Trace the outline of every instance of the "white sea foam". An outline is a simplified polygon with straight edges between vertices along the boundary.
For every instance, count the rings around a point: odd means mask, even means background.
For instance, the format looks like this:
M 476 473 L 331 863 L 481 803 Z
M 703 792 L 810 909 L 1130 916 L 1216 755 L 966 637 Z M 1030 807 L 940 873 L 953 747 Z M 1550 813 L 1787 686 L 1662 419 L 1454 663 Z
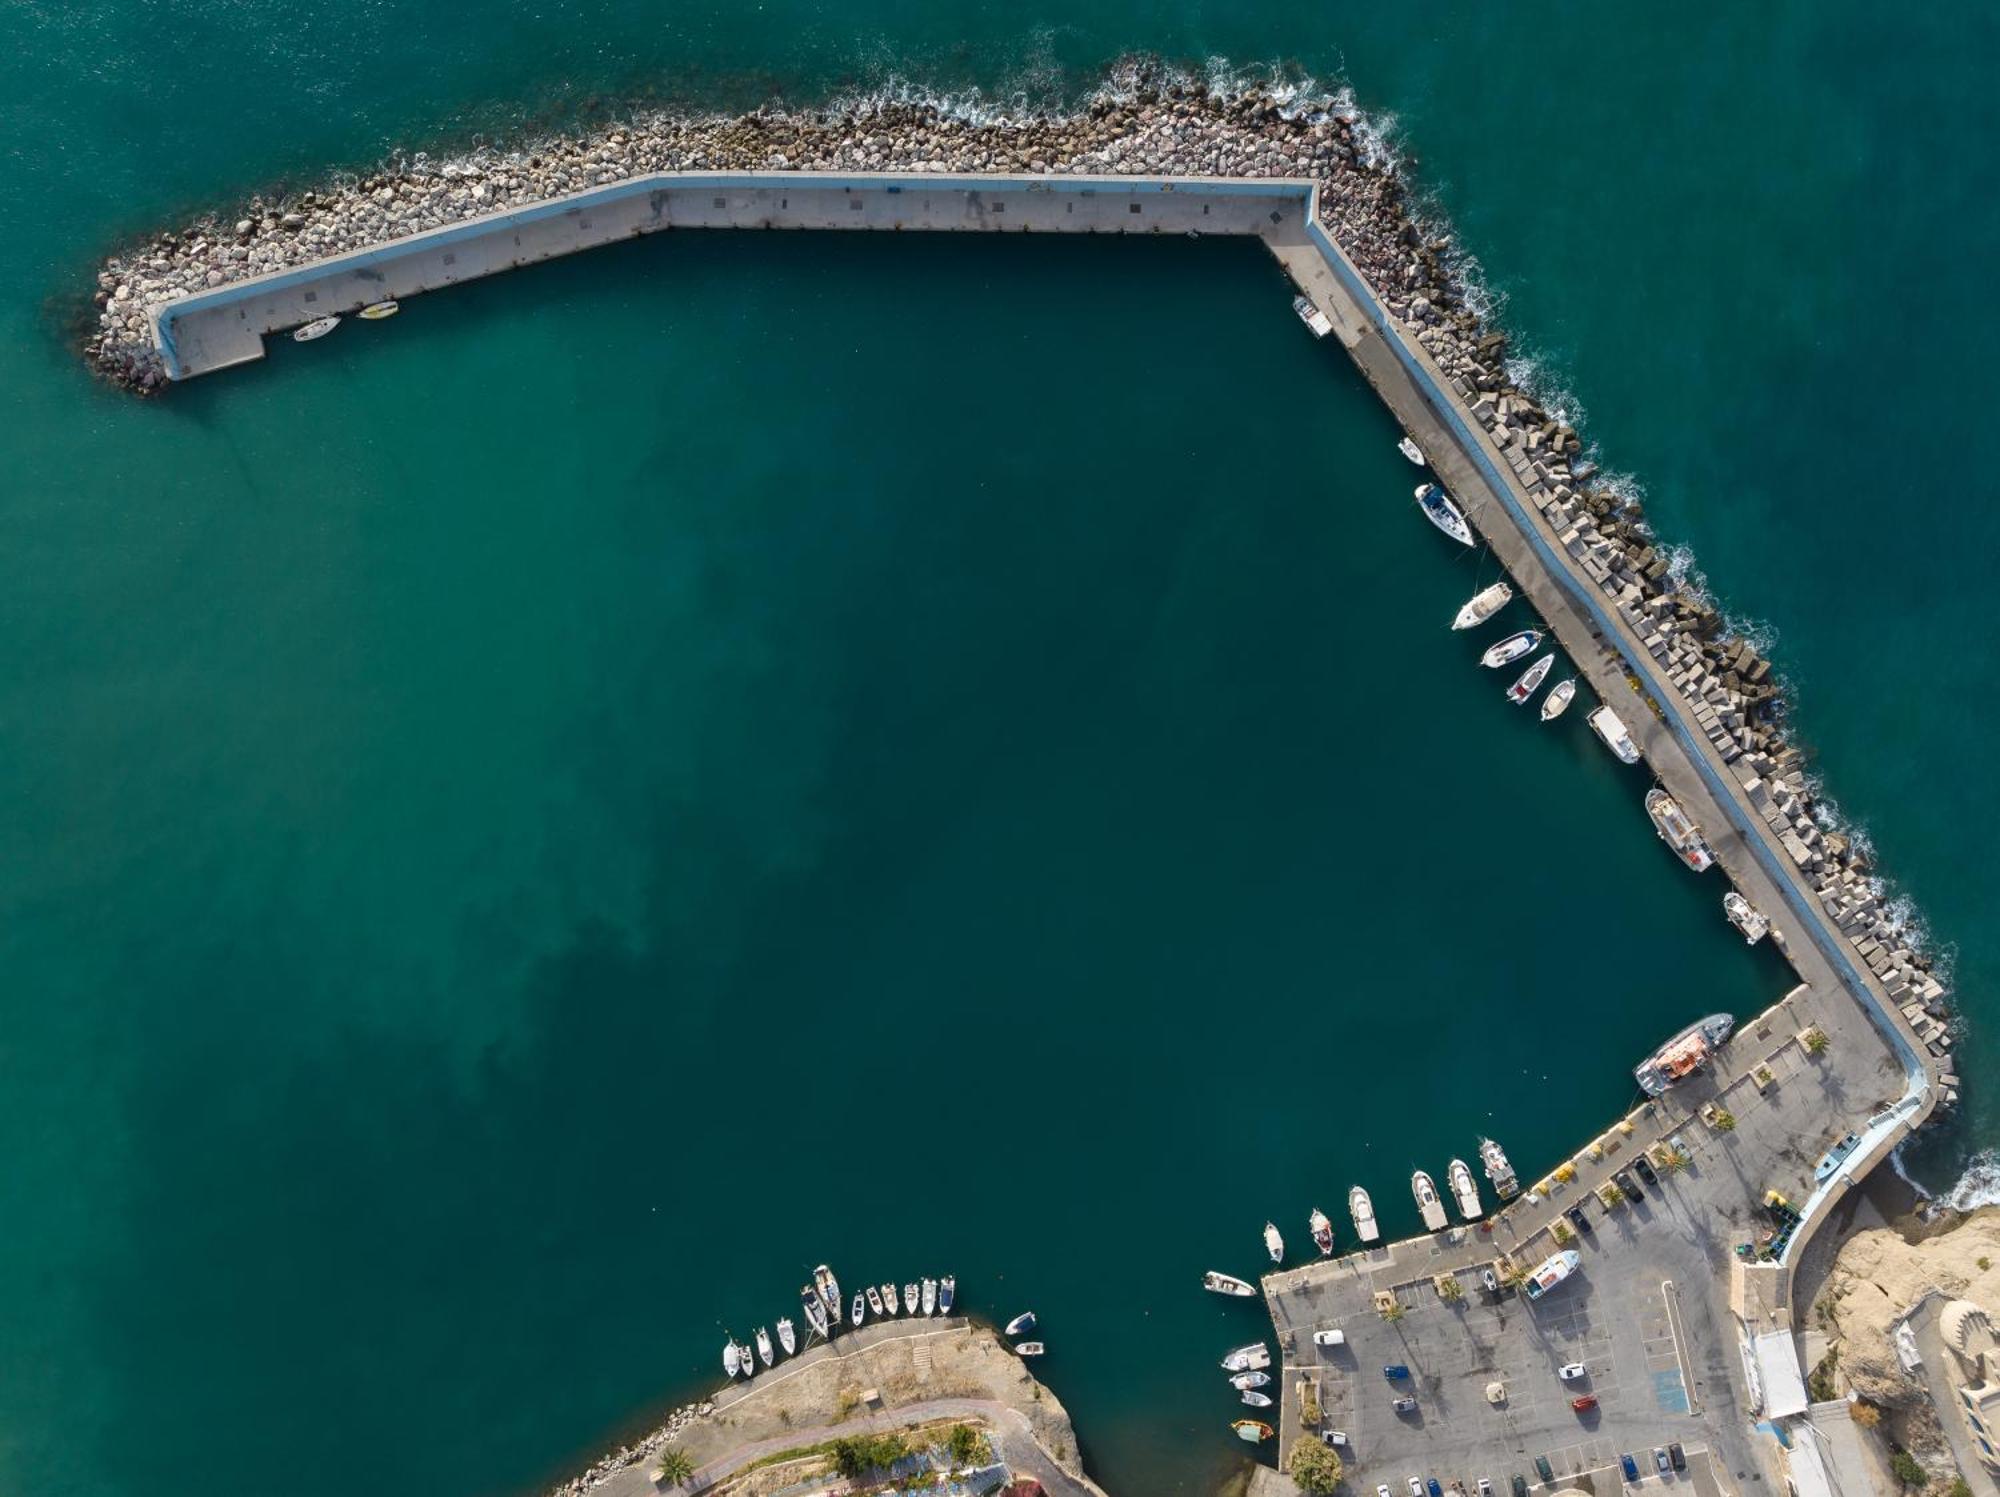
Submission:
M 1944 1197 L 1946 1204 L 1959 1211 L 1971 1211 L 1983 1206 L 2000 1204 L 2000 1151 L 1988 1148 L 1972 1156 L 1959 1180 Z

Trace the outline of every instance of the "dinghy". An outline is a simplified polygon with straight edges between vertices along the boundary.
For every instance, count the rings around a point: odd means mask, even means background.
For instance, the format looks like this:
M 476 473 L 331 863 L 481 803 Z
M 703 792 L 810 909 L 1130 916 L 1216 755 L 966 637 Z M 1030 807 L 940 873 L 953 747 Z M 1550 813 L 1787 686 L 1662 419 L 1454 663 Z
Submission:
M 1413 439 L 1406 435 L 1397 444 L 1399 452 L 1413 464 L 1421 467 L 1425 465 L 1426 459 L 1424 454 L 1419 446 Z
M 1540 717 L 1543 722 L 1552 721 L 1566 711 L 1574 697 L 1577 685 L 1576 679 L 1572 677 L 1564 680 L 1551 689 L 1540 710 Z
M 1233 1422 L 1230 1426 L 1242 1440 L 1251 1443 L 1259 1443 L 1273 1437 L 1273 1430 L 1269 1424 L 1256 1420 L 1244 1419 Z
M 885 1314 L 884 1303 L 879 1290 L 876 1286 L 869 1286 L 866 1292 L 869 1311 L 879 1319 Z
M 1270 1374 L 1262 1369 L 1235 1374 L 1229 1378 L 1230 1385 L 1238 1391 L 1267 1386 L 1271 1381 Z
M 1249 1406 L 1262 1408 L 1272 1406 L 1273 1399 L 1267 1394 L 1253 1390 L 1246 1390 L 1240 1391 L 1240 1398 L 1242 1403 Z
M 1037 1322 L 1034 1312 L 1024 1312 L 1009 1321 L 1005 1327 L 1005 1334 L 1010 1338 L 1017 1338 L 1035 1329 Z
M 385 300 L 365 306 L 357 314 L 359 318 L 366 320 L 382 320 L 396 315 L 400 308 L 395 300 Z
M 1021 1342 L 1014 1349 L 1019 1357 L 1038 1357 L 1044 1354 L 1045 1347 L 1043 1342 L 1037 1340 Z

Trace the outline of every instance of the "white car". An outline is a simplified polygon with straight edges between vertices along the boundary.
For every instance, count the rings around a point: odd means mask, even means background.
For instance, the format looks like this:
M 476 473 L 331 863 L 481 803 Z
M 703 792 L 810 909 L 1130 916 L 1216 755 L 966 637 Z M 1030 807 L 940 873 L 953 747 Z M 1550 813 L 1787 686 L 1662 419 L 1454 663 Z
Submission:
M 1490 1497 L 1493 1489 L 1489 1478 L 1482 1476 L 1477 1480 L 1477 1490 L 1481 1497 Z
M 1393 1497 L 1390 1488 L 1386 1485 L 1378 1485 L 1376 1489 L 1376 1497 Z
M 1415 1476 L 1411 1476 L 1407 1478 L 1409 1490 L 1411 1497 L 1424 1497 L 1424 1489 L 1421 1479 Z
M 1330 1429 L 1322 1432 L 1322 1439 L 1327 1446 L 1346 1448 L 1349 1443 L 1348 1437 L 1345 1431 L 1334 1429 Z
M 1559 1377 L 1564 1381 L 1573 1381 L 1583 1378 L 1588 1372 L 1585 1364 L 1579 1362 L 1567 1364 L 1559 1368 Z

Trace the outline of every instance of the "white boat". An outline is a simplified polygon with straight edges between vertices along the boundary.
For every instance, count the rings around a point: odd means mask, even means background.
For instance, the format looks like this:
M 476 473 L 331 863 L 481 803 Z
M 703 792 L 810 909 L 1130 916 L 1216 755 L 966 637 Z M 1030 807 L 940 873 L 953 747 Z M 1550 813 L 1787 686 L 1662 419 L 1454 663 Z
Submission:
M 900 1313 L 898 1303 L 896 1286 L 892 1281 L 879 1286 L 887 1315 L 893 1316 Z
M 1420 467 L 1425 465 L 1426 458 L 1422 450 L 1412 437 L 1405 435 L 1397 444 L 1399 452 L 1411 463 Z
M 850 1322 L 857 1329 L 864 1325 L 867 1312 L 867 1306 L 864 1294 L 858 1292 L 852 1297 Z
M 812 1331 L 824 1339 L 830 1337 L 830 1326 L 823 1301 L 813 1285 L 802 1286 L 801 1295 L 802 1308 Z
M 920 1293 L 918 1284 L 913 1281 L 904 1285 L 903 1292 L 904 1313 L 915 1316 L 920 1310 Z
M 778 1341 L 785 1355 L 792 1355 L 796 1353 L 797 1345 L 794 1323 L 788 1318 L 781 1318 L 777 1323 L 777 1335 Z
M 1519 1193 L 1519 1184 L 1517 1176 L 1501 1146 L 1489 1138 L 1482 1138 L 1478 1145 L 1486 1176 L 1501 1200 L 1506 1201 Z
M 1545 1260 L 1529 1273 L 1522 1286 L 1527 1299 L 1537 1300 L 1571 1276 L 1580 1264 L 1580 1253 L 1572 1249 L 1558 1253 Z
M 1236 1297 L 1253 1297 L 1257 1291 L 1251 1284 L 1237 1277 L 1210 1270 L 1203 1274 L 1203 1288 L 1211 1292 Z
M 938 1287 L 936 1279 L 926 1278 L 921 1281 L 922 1287 L 922 1313 L 927 1316 L 936 1314 L 937 1292 Z
M 1441 531 L 1463 545 L 1470 546 L 1474 544 L 1474 538 L 1466 517 L 1438 485 L 1426 484 L 1415 489 L 1415 496 L 1424 515 Z
M 1465 1161 L 1455 1158 L 1449 1164 L 1448 1177 L 1460 1214 L 1466 1221 L 1476 1220 L 1483 1216 L 1484 1212 L 1471 1171 Z
M 1306 296 L 1300 295 L 1294 298 L 1293 307 L 1296 313 L 1312 332 L 1316 338 L 1323 338 L 1333 331 L 1333 324 L 1321 310 Z
M 747 1379 L 754 1377 L 757 1369 L 755 1355 L 751 1346 L 744 1344 L 737 1348 L 740 1368 L 743 1376 Z
M 1269 1395 L 1250 1389 L 1240 1390 L 1241 1403 L 1254 1407 L 1271 1407 L 1273 1400 Z
M 1231 1386 L 1240 1391 L 1269 1385 L 1271 1381 L 1270 1373 L 1261 1369 L 1234 1374 L 1229 1379 Z
M 814 1284 L 826 1308 L 829 1322 L 836 1327 L 840 1324 L 842 1316 L 841 1292 L 839 1283 L 828 1266 L 823 1264 L 814 1269 Z
M 1666 791 L 1657 787 L 1646 794 L 1645 807 L 1660 836 L 1693 871 L 1701 872 L 1712 866 L 1714 860 L 1698 829 Z
M 1045 1344 L 1039 1340 L 1019 1342 L 1014 1349 L 1017 1356 L 1024 1357 L 1038 1357 L 1044 1354 Z
M 758 1355 L 764 1366 L 768 1367 L 774 1365 L 775 1357 L 772 1342 L 768 1331 L 760 1325 L 755 1332 L 755 1342 Z
M 1267 1368 L 1272 1364 L 1268 1345 L 1260 1342 L 1246 1345 L 1235 1349 L 1228 1353 L 1220 1364 L 1226 1371 L 1235 1372 Z
M 740 1360 L 738 1347 L 732 1338 L 726 1342 L 725 1349 L 722 1358 L 724 1368 L 727 1375 L 733 1379 L 740 1374 Z
M 1620 761 L 1627 764 L 1636 764 L 1640 757 L 1639 749 L 1622 721 L 1609 706 L 1599 706 L 1588 715 L 1589 724 L 1599 737 Z
M 395 300 L 385 300 L 363 307 L 357 314 L 362 320 L 382 320 L 396 315 L 400 308 Z
M 1634 1070 L 1635 1079 L 1647 1096 L 1657 1096 L 1701 1069 L 1733 1032 L 1734 1018 L 1724 1012 L 1708 1016 L 1685 1029 L 1665 1043 Z
M 866 1291 L 866 1296 L 870 1313 L 879 1319 L 885 1315 L 885 1306 L 879 1288 L 875 1286 L 869 1286 Z
M 1274 1222 L 1266 1222 L 1263 1237 L 1265 1246 L 1272 1262 L 1281 1263 L 1284 1256 L 1284 1246 L 1282 1237 Z
M 1443 1229 L 1448 1223 L 1446 1211 L 1439 1198 L 1431 1177 L 1425 1171 L 1419 1170 L 1412 1175 L 1412 1191 L 1427 1230 L 1435 1231 Z
M 1244 1419 L 1233 1422 L 1231 1427 L 1242 1440 L 1251 1443 L 1259 1443 L 1273 1437 L 1274 1431 L 1269 1424 L 1256 1420 Z
M 1322 1258 L 1332 1255 L 1334 1244 L 1334 1236 L 1330 1221 L 1316 1206 L 1311 1213 L 1309 1223 L 1311 1235 Z
M 1543 637 L 1542 631 L 1530 629 L 1517 632 L 1497 642 L 1486 650 L 1481 657 L 1481 664 L 1488 668 L 1498 668 L 1526 655 L 1538 647 Z
M 1577 688 L 1576 678 L 1572 677 L 1559 682 L 1544 700 L 1540 710 L 1540 717 L 1543 722 L 1549 722 L 1560 716 L 1570 706 Z
M 1351 1188 L 1349 1196 L 1349 1209 L 1359 1240 L 1365 1244 L 1376 1242 L 1380 1235 L 1373 1211 L 1370 1196 L 1364 1188 L 1357 1185 Z
M 328 315 L 313 320 L 295 330 L 292 334 L 293 341 L 302 343 L 311 341 L 324 337 L 340 325 L 342 319 L 336 315 Z
M 1477 593 L 1464 604 L 1455 616 L 1451 628 L 1455 631 L 1470 629 L 1482 624 L 1499 612 L 1513 598 L 1513 590 L 1507 582 L 1500 580 Z
M 939 1312 L 943 1314 L 950 1314 L 955 1301 L 956 1282 L 955 1276 L 947 1274 L 940 1279 L 938 1297 Z
M 1725 895 L 1723 901 L 1727 918 L 1745 937 L 1747 944 L 1755 945 L 1769 933 L 1770 927 L 1769 921 L 1740 893 L 1733 891 Z
M 1554 655 L 1544 655 L 1536 661 L 1508 688 L 1507 695 L 1509 701 L 1518 706 L 1526 703 L 1539 688 L 1551 670 L 1554 660 Z
M 1019 1337 L 1036 1328 L 1036 1315 L 1032 1312 L 1024 1312 L 1008 1322 L 1005 1328 L 1005 1333 L 1010 1339 Z

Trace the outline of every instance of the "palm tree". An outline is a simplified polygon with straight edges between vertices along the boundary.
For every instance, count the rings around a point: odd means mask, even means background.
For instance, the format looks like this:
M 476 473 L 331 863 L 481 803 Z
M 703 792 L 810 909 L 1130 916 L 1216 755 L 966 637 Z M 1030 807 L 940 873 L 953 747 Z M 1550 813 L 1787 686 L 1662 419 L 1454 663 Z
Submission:
M 687 1483 L 695 1474 L 695 1466 L 688 1454 L 677 1445 L 670 1445 L 662 1450 L 655 1464 L 653 1479 L 656 1484 L 679 1487 Z

